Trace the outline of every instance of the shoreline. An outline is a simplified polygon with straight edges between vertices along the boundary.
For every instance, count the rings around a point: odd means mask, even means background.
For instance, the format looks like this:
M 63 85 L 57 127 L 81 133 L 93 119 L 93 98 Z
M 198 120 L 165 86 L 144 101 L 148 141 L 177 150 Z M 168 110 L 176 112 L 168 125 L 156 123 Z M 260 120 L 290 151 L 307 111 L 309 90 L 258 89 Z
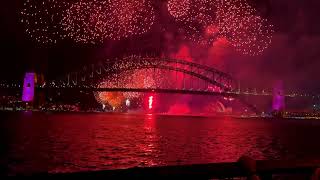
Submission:
M 263 119 L 279 119 L 279 120 L 283 119 L 290 120 L 320 120 L 320 117 L 310 117 L 312 116 L 304 117 L 300 116 L 284 117 L 261 116 L 255 115 L 242 115 L 222 114 L 202 114 L 204 113 L 196 114 L 187 114 L 159 113 L 153 113 L 133 112 L 110 112 L 90 111 L 51 111 L 31 110 L 18 110 L 14 111 L 8 110 L 0 110 L 0 113 L 4 112 L 5 113 L 15 113 L 32 112 L 36 113 L 55 114 L 96 114 L 117 115 L 133 115 L 146 116 L 150 115 L 159 116 L 180 117 L 188 117 L 209 118 L 225 118 L 246 119 L 258 119 L 256 118 Z

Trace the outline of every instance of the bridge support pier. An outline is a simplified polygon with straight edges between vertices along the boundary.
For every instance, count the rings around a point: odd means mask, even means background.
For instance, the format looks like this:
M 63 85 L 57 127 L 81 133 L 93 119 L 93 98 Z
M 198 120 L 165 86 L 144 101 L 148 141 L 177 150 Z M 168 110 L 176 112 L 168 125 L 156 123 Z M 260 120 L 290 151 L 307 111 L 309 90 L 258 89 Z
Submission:
M 282 116 L 283 110 L 284 112 L 285 104 L 285 99 L 284 94 L 283 85 L 282 81 L 277 81 L 274 86 L 273 91 L 273 97 L 272 110 L 275 116 Z

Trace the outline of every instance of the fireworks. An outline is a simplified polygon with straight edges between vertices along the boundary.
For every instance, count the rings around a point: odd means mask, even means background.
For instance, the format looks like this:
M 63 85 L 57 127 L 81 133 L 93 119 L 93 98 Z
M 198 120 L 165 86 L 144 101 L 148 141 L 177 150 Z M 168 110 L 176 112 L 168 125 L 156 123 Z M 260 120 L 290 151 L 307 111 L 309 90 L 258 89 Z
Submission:
M 208 27 L 200 26 L 194 26 L 190 24 L 186 26 L 183 26 L 185 27 L 179 29 L 182 34 L 184 35 L 183 38 L 187 40 L 199 44 L 197 45 L 209 46 L 220 36 L 219 32 L 215 26 L 214 25 L 206 26 Z
M 215 14 L 214 12 L 216 7 L 214 1 L 208 0 L 181 0 L 183 1 L 175 0 L 169 0 L 168 3 L 168 10 L 171 15 L 178 21 L 185 22 L 200 23 L 198 24 L 207 25 L 213 23 Z
M 159 83 L 161 82 L 161 78 L 160 74 L 154 75 L 152 75 L 153 73 L 151 69 L 142 69 L 140 70 L 135 70 L 125 71 L 119 74 L 120 75 L 115 75 L 107 79 L 102 80 L 102 83 L 97 86 L 99 87 L 110 88 L 114 88 L 118 87 L 135 89 L 142 88 L 155 88 L 160 85 L 157 85 L 156 80 L 157 79 Z M 123 92 L 122 95 L 127 99 L 131 99 L 140 97 L 141 93 L 137 92 Z M 117 78 L 121 76 L 121 79 Z
M 197 10 L 193 12 L 192 15 L 196 21 L 205 26 L 211 25 L 214 24 L 215 18 L 215 12 L 217 7 L 216 6 L 216 2 L 212 0 L 194 0 L 194 9 Z
M 82 0 L 71 5 L 71 7 L 67 10 L 61 23 L 67 33 L 68 32 L 69 36 L 77 42 L 92 43 L 101 42 L 107 38 L 109 39 L 118 40 L 134 35 L 140 35 L 150 30 L 154 22 L 155 17 L 153 9 L 149 1 L 142 0 L 112 0 L 108 1 L 88 0 Z
M 151 110 L 153 108 L 153 104 L 154 98 L 153 96 L 149 96 L 148 101 L 148 108 Z
M 107 30 L 107 37 L 111 39 L 118 40 L 122 38 L 125 38 L 132 35 L 140 35 L 145 33 L 149 31 L 154 23 L 155 17 L 154 10 L 152 6 L 150 1 L 146 0 L 110 0 L 108 5 L 109 5 L 107 13 L 108 18 L 106 22 L 108 27 Z
M 127 92 L 115 93 L 95 92 L 95 96 L 98 102 L 102 104 L 109 104 L 115 107 L 116 102 L 121 101 L 123 102 L 119 105 L 124 105 L 126 100 L 136 100 L 143 96 L 143 92 L 130 92 L 131 90 L 138 89 L 146 92 L 155 89 L 171 90 L 172 89 L 204 89 L 217 92 L 223 92 L 224 88 L 216 85 L 215 83 L 209 85 L 206 79 L 200 77 L 208 73 L 199 72 L 198 76 L 193 74 L 198 72 L 192 72 L 192 68 L 184 63 L 179 63 L 179 61 L 168 61 L 171 63 L 177 65 L 173 67 L 169 64 L 165 63 L 166 64 L 160 63 L 154 58 L 149 58 L 138 56 L 129 56 L 115 61 L 106 62 L 107 66 L 103 67 L 107 73 L 107 77 L 102 79 L 98 83 L 97 88 L 108 88 L 112 89 L 119 88 Z M 228 86 L 227 81 L 217 80 L 218 82 Z
M 61 1 L 55 0 L 26 0 L 23 5 L 21 12 L 21 17 L 20 21 L 25 27 L 25 31 L 27 35 L 38 43 L 43 44 L 54 44 L 60 39 L 64 37 L 60 32 L 60 27 L 58 24 L 60 20 L 61 16 L 60 11 L 67 5 Z
M 107 26 L 106 21 L 107 17 L 106 12 L 106 1 L 86 0 L 81 0 L 71 5 L 69 9 L 67 9 L 61 22 L 64 31 L 67 32 L 68 36 L 77 42 L 88 43 L 92 43 L 101 42 L 105 39 L 105 35 Z
M 118 108 L 122 103 L 124 99 L 123 94 L 120 92 L 98 92 L 95 97 L 98 102 L 104 105 L 108 104 L 114 108 Z
M 124 99 L 123 93 L 119 92 L 94 92 L 94 95 L 98 103 L 105 105 L 108 104 L 114 108 L 118 108 L 120 106 Z M 98 88 L 116 87 L 117 87 L 116 84 L 112 84 L 112 82 L 108 81 L 102 81 L 98 86 Z
M 156 69 L 150 68 L 131 70 L 132 69 L 131 65 L 135 65 L 130 63 L 116 63 L 112 68 L 115 69 L 122 69 L 121 73 L 108 76 L 108 78 L 101 80 L 97 87 L 101 88 L 117 88 L 140 89 L 144 89 L 162 87 L 162 88 L 171 86 L 173 87 L 172 81 L 168 81 L 170 77 L 165 77 L 164 74 L 168 74 L 167 70 Z M 127 91 L 129 92 L 124 92 L 112 95 L 113 97 L 116 95 L 122 97 L 116 100 L 125 100 L 121 98 L 132 99 L 141 97 L 142 93 L 136 92 L 131 92 Z M 102 104 L 109 104 L 110 98 L 110 93 L 106 94 L 105 92 L 95 92 L 95 96 L 97 101 Z M 130 57 L 124 57 L 130 62 L 135 62 L 129 60 L 136 56 L 132 56 Z
M 187 16 L 189 14 L 190 6 L 190 0 L 169 0 L 168 3 L 168 10 L 171 15 L 176 18 L 181 18 Z
M 103 42 L 106 38 L 116 40 L 128 37 L 134 35 L 140 35 L 149 31 L 154 23 L 155 17 L 154 11 L 150 1 L 144 0 L 111 0 L 107 1 L 103 0 L 78 0 L 80 1 L 66 3 L 65 1 L 51 0 L 26 0 L 24 7 L 21 12 L 22 17 L 21 22 L 25 24 L 27 34 L 38 42 L 46 44 L 51 43 L 56 43 L 58 39 L 67 36 L 76 42 L 85 43 L 90 43 L 94 44 L 98 42 Z
M 68 37 L 78 43 L 102 43 L 105 39 L 118 40 L 132 36 L 142 35 L 150 30 L 155 22 L 155 10 L 150 0 L 79 0 L 70 2 L 65 0 L 25 0 L 21 13 L 21 22 L 25 25 L 25 30 L 29 37 L 39 43 L 48 44 L 54 44 L 59 40 Z M 257 15 L 256 10 L 249 5 L 245 0 L 168 0 L 167 7 L 169 13 L 176 22 L 179 30 L 186 40 L 205 46 L 211 46 L 214 41 L 220 37 L 225 37 L 233 46 L 238 51 L 244 54 L 251 55 L 259 55 L 270 45 L 273 32 L 273 26 L 269 24 L 267 20 Z
M 226 37 L 238 52 L 248 55 L 256 55 L 260 54 L 270 45 L 273 32 L 273 26 L 268 24 L 267 20 L 266 20 L 261 17 L 256 15 L 256 11 L 244 0 L 216 0 L 212 1 L 206 0 L 185 0 L 181 1 L 173 0 L 169 0 L 168 5 L 168 11 L 176 20 L 180 25 L 180 32 L 184 33 L 184 38 L 192 42 L 196 42 L 198 44 L 208 46 L 219 37 Z
M 215 20 L 215 12 L 216 6 L 214 1 L 206 0 L 185 0 L 181 1 L 175 0 L 168 0 L 168 10 L 170 14 L 174 17 L 179 25 L 179 30 L 184 34 L 184 38 L 193 42 L 203 45 L 207 45 L 212 42 L 213 38 L 204 36 L 205 32 L 207 26 L 214 24 Z
M 268 24 L 267 20 L 264 19 L 256 15 L 255 9 L 251 8 L 246 1 L 242 0 L 233 0 L 235 1 L 222 0 L 218 6 L 217 13 L 217 20 L 220 32 L 223 35 L 229 40 L 236 50 L 248 55 L 256 55 L 260 54 L 270 45 L 273 32 L 273 26 Z
M 229 30 L 227 34 L 228 34 L 227 37 L 236 50 L 244 54 L 248 55 L 252 55 L 252 56 L 261 54 L 271 43 L 271 39 L 273 32 L 273 27 L 270 25 L 268 25 L 267 21 L 258 16 L 246 16 L 248 17 L 244 17 L 242 22 L 238 24 L 239 25 L 234 28 Z

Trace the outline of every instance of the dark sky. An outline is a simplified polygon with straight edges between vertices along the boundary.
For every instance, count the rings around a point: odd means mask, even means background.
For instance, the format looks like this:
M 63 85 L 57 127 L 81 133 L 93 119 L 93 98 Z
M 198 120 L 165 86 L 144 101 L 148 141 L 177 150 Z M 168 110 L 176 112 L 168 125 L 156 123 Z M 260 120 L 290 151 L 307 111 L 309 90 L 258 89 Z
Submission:
M 273 81 L 278 79 L 284 81 L 288 89 L 299 89 L 303 91 L 320 92 L 320 77 L 319 73 L 320 61 L 320 0 L 249 0 L 250 3 L 257 8 L 260 14 L 265 17 L 274 24 L 276 33 L 275 32 L 271 46 L 261 56 L 253 57 L 249 57 L 234 53 L 225 55 L 225 59 L 219 60 L 219 63 L 206 63 L 209 64 L 224 64 L 238 78 L 253 86 L 262 87 L 270 87 Z M 153 31 L 143 36 L 115 42 L 106 42 L 102 45 L 96 46 L 86 46 L 64 41 L 48 48 L 41 47 L 32 41 L 25 35 L 23 27 L 19 22 L 19 13 L 23 0 L 5 0 L 0 2 L 0 22 L 1 26 L 0 31 L 1 54 L 0 79 L 21 79 L 25 71 L 42 71 L 50 77 L 54 77 L 76 69 L 84 65 L 94 63 L 105 58 L 127 54 L 159 54 L 166 49 L 167 43 L 164 43 L 164 37 L 155 27 Z M 172 44 L 178 48 L 181 44 Z M 222 51 L 229 52 L 228 48 Z

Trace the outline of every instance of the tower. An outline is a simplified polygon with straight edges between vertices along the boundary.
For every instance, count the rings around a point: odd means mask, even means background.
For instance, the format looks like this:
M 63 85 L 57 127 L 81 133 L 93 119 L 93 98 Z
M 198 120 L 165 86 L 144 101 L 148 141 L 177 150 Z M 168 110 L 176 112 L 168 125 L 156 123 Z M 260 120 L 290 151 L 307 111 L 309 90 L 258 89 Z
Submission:
M 35 82 L 35 73 L 26 73 L 24 79 L 23 89 L 22 96 L 22 101 L 25 102 L 33 102 L 34 98 Z
M 276 81 L 273 88 L 273 99 L 272 108 L 273 112 L 278 113 L 280 113 L 284 111 L 285 105 L 285 98 L 284 93 L 283 82 L 281 81 Z

